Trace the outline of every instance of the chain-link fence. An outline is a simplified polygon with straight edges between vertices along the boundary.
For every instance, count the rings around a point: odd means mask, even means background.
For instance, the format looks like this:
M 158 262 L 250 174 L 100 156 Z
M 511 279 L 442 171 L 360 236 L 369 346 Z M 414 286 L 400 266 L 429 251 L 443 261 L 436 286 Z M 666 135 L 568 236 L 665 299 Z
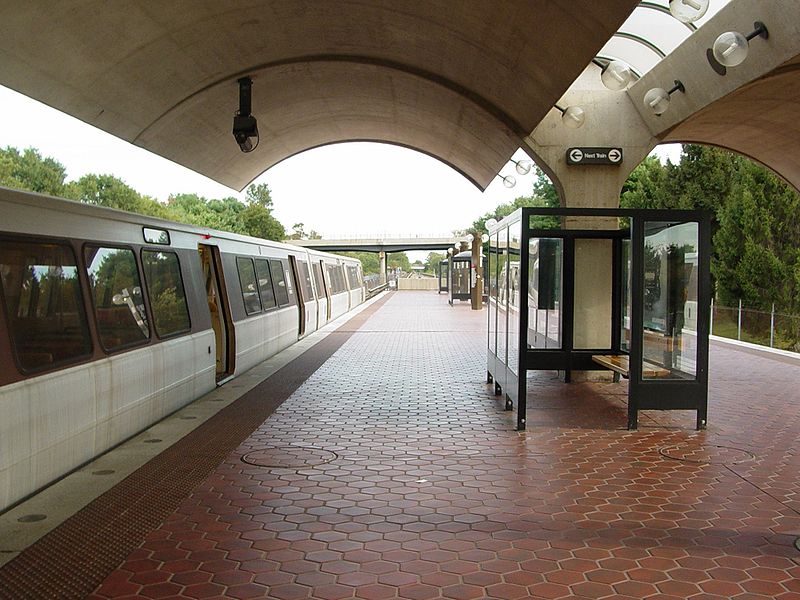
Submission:
M 711 318 L 711 331 L 713 335 L 791 351 L 800 352 L 800 316 L 780 313 L 773 311 L 762 311 L 745 308 L 740 303 L 738 307 L 729 307 L 712 304 Z

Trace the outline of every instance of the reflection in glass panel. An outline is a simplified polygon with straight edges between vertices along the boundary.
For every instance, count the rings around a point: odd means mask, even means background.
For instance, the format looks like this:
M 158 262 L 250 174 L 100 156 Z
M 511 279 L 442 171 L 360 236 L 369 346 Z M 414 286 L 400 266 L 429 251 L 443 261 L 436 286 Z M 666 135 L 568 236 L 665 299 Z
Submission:
M 150 337 L 149 328 L 142 293 L 138 269 L 133 251 L 129 249 L 96 247 L 87 245 L 85 249 L 85 258 L 91 291 L 94 303 L 100 340 L 105 349 L 111 350 L 135 343 L 144 341 Z
M 57 244 L 3 241 L 0 245 L 0 281 L 5 301 L 6 315 L 15 354 L 20 367 L 27 371 L 46 369 L 69 362 L 77 361 L 91 352 L 91 342 L 85 316 L 76 260 L 71 247 Z
M 190 320 L 180 268 L 178 257 L 174 252 L 159 252 L 142 250 L 142 263 L 156 332 L 161 338 L 190 330 Z
M 274 290 L 278 305 L 282 307 L 287 305 L 290 303 L 288 290 L 281 261 L 277 260 L 269 260 L 272 277 Z
M 696 375 L 697 346 L 696 341 L 698 266 L 698 223 L 679 223 L 645 222 L 644 265 L 643 360 L 661 369 L 644 368 L 644 378 L 665 377 L 676 379 L 694 379 Z
M 530 348 L 561 349 L 562 270 L 563 258 L 563 240 L 558 238 L 531 238 L 529 242 L 529 255 L 528 344 Z
M 488 313 L 489 350 L 495 354 L 497 350 L 497 304 L 498 282 L 498 239 L 496 234 L 491 236 L 489 244 L 487 274 L 489 283 L 488 306 Z
M 509 239 L 508 248 L 509 258 L 508 267 L 509 271 L 508 280 L 508 296 L 509 300 L 508 325 L 508 367 L 514 373 L 518 373 L 519 363 L 519 327 L 521 302 L 520 298 L 521 222 L 517 221 L 509 226 Z
M 631 243 L 630 239 L 623 239 L 621 250 L 621 319 L 620 324 L 621 328 L 620 343 L 620 349 L 626 352 L 630 352 L 631 332 L 631 300 L 630 296 L 631 292 Z
M 249 258 L 237 257 L 236 261 L 243 300 L 245 310 L 248 315 L 260 312 L 262 308 L 256 276 L 254 269 L 253 260 Z
M 264 310 L 273 308 L 277 305 L 271 279 L 271 275 L 268 260 L 260 259 L 255 259 L 255 266 L 259 289 Z
M 508 295 L 508 228 L 503 228 L 498 233 L 498 265 L 499 269 L 498 274 L 498 301 L 497 336 L 497 357 L 505 364 L 507 364 L 507 317 Z

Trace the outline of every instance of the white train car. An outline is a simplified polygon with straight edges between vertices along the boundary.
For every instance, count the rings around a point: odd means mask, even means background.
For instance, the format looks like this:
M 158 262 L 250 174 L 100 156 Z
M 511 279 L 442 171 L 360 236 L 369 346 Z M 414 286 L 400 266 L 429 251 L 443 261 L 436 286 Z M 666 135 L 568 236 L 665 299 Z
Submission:
M 245 236 L 195 227 L 60 199 L 0 188 L 0 451 L 0 511 L 8 507 L 226 381 L 247 370 L 363 302 L 364 294 L 352 289 L 344 273 L 360 273 L 360 261 Z

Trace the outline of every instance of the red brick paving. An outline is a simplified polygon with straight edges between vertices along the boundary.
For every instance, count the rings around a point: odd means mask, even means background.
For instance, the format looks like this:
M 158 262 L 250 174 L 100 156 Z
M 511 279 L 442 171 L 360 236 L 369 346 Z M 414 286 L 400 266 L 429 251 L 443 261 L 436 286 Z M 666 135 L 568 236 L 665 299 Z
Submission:
M 624 384 L 562 384 L 553 373 L 536 373 L 529 382 L 528 431 L 513 432 L 513 417 L 485 384 L 484 314 L 470 311 L 466 305 L 451 307 L 433 293 L 397 293 L 249 437 L 104 581 L 90 598 L 235 598 L 322 599 L 633 598 L 710 600 L 716 598 L 800 600 L 800 551 L 792 544 L 800 534 L 800 410 L 797 367 L 712 344 L 709 430 L 696 432 L 692 413 L 643 413 L 639 431 L 627 432 Z M 257 450 L 260 457 L 306 458 L 313 467 L 259 468 L 240 459 Z M 337 458 L 322 463 L 323 453 L 302 448 L 323 449 Z

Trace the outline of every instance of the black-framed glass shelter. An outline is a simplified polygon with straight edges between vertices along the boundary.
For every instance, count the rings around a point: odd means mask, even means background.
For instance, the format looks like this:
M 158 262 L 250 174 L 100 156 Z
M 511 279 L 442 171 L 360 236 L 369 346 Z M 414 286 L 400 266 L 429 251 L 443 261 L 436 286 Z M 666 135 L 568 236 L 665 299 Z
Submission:
M 710 293 L 710 218 L 706 211 L 617 209 L 521 208 L 490 229 L 487 275 L 489 287 L 487 374 L 497 394 L 505 393 L 507 410 L 517 404 L 517 429 L 525 429 L 527 401 L 526 373 L 531 370 L 556 370 L 564 372 L 565 382 L 570 382 L 574 371 L 610 370 L 629 379 L 628 429 L 637 429 L 639 410 L 696 410 L 698 430 L 706 427 L 707 418 L 708 356 Z
M 453 255 L 450 261 L 450 274 L 449 285 L 450 297 L 449 302 L 452 304 L 455 300 L 464 301 L 471 301 L 472 269 L 472 254 L 469 250 Z
M 447 292 L 449 288 L 449 284 L 450 258 L 443 260 L 439 262 L 438 267 L 438 293 Z

